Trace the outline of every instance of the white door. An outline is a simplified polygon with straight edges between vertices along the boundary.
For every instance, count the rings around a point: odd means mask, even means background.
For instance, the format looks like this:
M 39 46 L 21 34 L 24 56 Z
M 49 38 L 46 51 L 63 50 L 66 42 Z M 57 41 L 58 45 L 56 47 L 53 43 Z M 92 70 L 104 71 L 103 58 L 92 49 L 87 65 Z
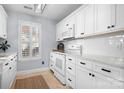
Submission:
M 76 88 L 79 89 L 85 89 L 94 88 L 93 83 L 94 83 L 94 79 L 91 75 L 92 71 L 79 67 L 76 67 Z
M 95 77 L 94 85 L 95 83 L 95 88 L 97 88 L 98 90 L 98 88 L 102 89 L 106 89 L 117 88 L 122 88 L 123 86 L 123 84 L 119 82 L 117 82 L 114 80 L 106 76 L 96 73 L 95 72 L 95 76 L 94 79 Z
M 94 33 L 94 28 L 95 24 L 94 26 L 95 22 L 95 18 L 94 7 L 95 9 L 94 5 L 88 5 L 85 9 L 85 14 L 84 12 L 85 16 L 85 34 L 90 34 Z
M 76 22 L 75 29 L 76 27 L 75 32 L 75 38 L 79 38 L 83 36 L 84 34 L 84 29 L 85 31 L 84 26 L 85 26 L 84 23 L 85 25 L 84 15 L 84 13 L 85 15 L 84 10 L 79 11 L 76 15 Z
M 120 29 L 124 28 L 124 5 L 122 4 L 117 4 L 116 7 L 116 21 L 115 28 L 118 29 L 119 28 Z
M 113 5 L 105 4 L 97 4 L 99 5 L 95 5 L 95 21 L 96 19 L 95 23 L 96 22 L 95 26 L 95 30 L 96 34 L 98 32 L 104 32 L 110 30 L 111 26 L 111 6 Z

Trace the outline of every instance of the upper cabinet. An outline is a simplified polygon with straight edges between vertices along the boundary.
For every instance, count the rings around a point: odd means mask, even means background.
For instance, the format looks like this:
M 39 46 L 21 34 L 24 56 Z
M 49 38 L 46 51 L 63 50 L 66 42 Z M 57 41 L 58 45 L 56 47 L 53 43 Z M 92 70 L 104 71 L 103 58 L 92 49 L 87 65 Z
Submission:
M 104 32 L 110 30 L 111 27 L 112 15 L 113 17 L 112 12 L 112 6 L 114 5 L 104 4 L 97 4 L 99 5 L 95 5 L 95 33 L 100 32 Z
M 85 14 L 85 36 L 86 34 L 90 34 L 94 33 L 94 27 L 95 25 L 94 26 L 95 22 L 95 18 L 94 20 L 95 16 L 95 12 L 94 14 L 95 10 L 94 12 L 95 5 L 87 5 L 84 10 Z
M 62 23 L 58 23 L 56 26 L 56 41 L 62 41 L 63 39 L 62 35 L 63 31 L 63 23 L 61 22 Z
M 7 38 L 7 15 L 3 7 L 2 6 L 1 4 L 0 7 L 0 38 Z
M 71 16 L 71 17 L 65 20 L 64 23 L 64 27 L 62 35 L 63 39 L 72 38 L 74 37 L 75 27 L 75 16 Z
M 84 26 L 85 22 L 84 17 L 84 13 L 85 15 L 84 10 L 79 11 L 76 15 L 76 19 L 75 32 L 75 38 L 79 38 L 83 36 L 84 34 L 85 29 L 84 28 L 85 24 Z
M 122 31 L 124 28 L 124 15 L 123 11 L 124 9 L 124 5 L 122 4 L 118 5 L 120 4 L 114 5 L 116 4 L 98 4 L 96 5 L 90 4 L 88 5 L 83 5 L 78 9 L 75 11 L 70 15 L 63 20 L 62 19 L 63 25 L 60 26 L 64 29 L 63 30 L 62 35 L 63 39 L 71 38 L 73 37 L 77 38 L 81 38 L 89 36 L 96 35 L 106 34 L 117 31 Z
M 80 11 L 76 14 L 76 27 L 75 34 L 75 38 L 79 38 L 82 37 L 87 34 L 91 34 L 94 33 L 94 26 L 95 22 L 93 21 L 95 21 L 94 17 L 95 19 L 94 6 L 96 5 L 88 5 L 86 6 Z
M 118 29 L 124 29 L 124 4 L 118 4 L 116 5 L 115 6 L 115 16 L 116 14 L 115 19 L 115 24 L 113 24 L 113 28 Z

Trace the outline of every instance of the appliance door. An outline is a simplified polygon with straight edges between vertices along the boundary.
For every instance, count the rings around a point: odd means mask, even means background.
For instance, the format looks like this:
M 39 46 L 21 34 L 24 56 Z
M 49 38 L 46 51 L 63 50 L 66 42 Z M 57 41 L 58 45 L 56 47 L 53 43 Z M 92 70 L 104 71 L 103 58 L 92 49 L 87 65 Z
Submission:
M 65 55 L 57 54 L 59 55 L 56 55 L 55 68 L 56 72 L 57 72 L 62 75 L 64 76 L 65 74 Z

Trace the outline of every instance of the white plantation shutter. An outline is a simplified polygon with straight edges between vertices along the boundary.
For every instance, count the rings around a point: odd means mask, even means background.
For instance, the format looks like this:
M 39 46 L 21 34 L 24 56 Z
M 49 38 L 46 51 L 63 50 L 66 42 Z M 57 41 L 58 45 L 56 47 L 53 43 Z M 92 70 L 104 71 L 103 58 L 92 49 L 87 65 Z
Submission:
M 35 23 L 24 22 L 20 22 L 20 26 L 19 39 L 20 43 L 19 41 L 19 47 L 20 45 L 19 50 L 20 55 L 19 53 L 20 60 L 21 59 L 25 59 L 40 58 L 41 56 L 41 52 L 40 37 L 41 39 L 40 35 L 41 36 L 40 34 L 41 30 L 40 32 L 41 28 L 40 30 L 40 25 Z

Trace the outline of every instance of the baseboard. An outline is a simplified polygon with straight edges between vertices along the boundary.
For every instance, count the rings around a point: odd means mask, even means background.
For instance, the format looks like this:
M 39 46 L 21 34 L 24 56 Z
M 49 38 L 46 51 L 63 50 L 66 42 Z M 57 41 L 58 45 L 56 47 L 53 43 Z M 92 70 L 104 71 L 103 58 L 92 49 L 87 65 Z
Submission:
M 27 75 L 35 73 L 44 71 L 49 70 L 49 67 L 47 67 L 43 68 L 34 69 L 30 70 L 20 71 L 17 72 L 16 77 L 24 76 Z

